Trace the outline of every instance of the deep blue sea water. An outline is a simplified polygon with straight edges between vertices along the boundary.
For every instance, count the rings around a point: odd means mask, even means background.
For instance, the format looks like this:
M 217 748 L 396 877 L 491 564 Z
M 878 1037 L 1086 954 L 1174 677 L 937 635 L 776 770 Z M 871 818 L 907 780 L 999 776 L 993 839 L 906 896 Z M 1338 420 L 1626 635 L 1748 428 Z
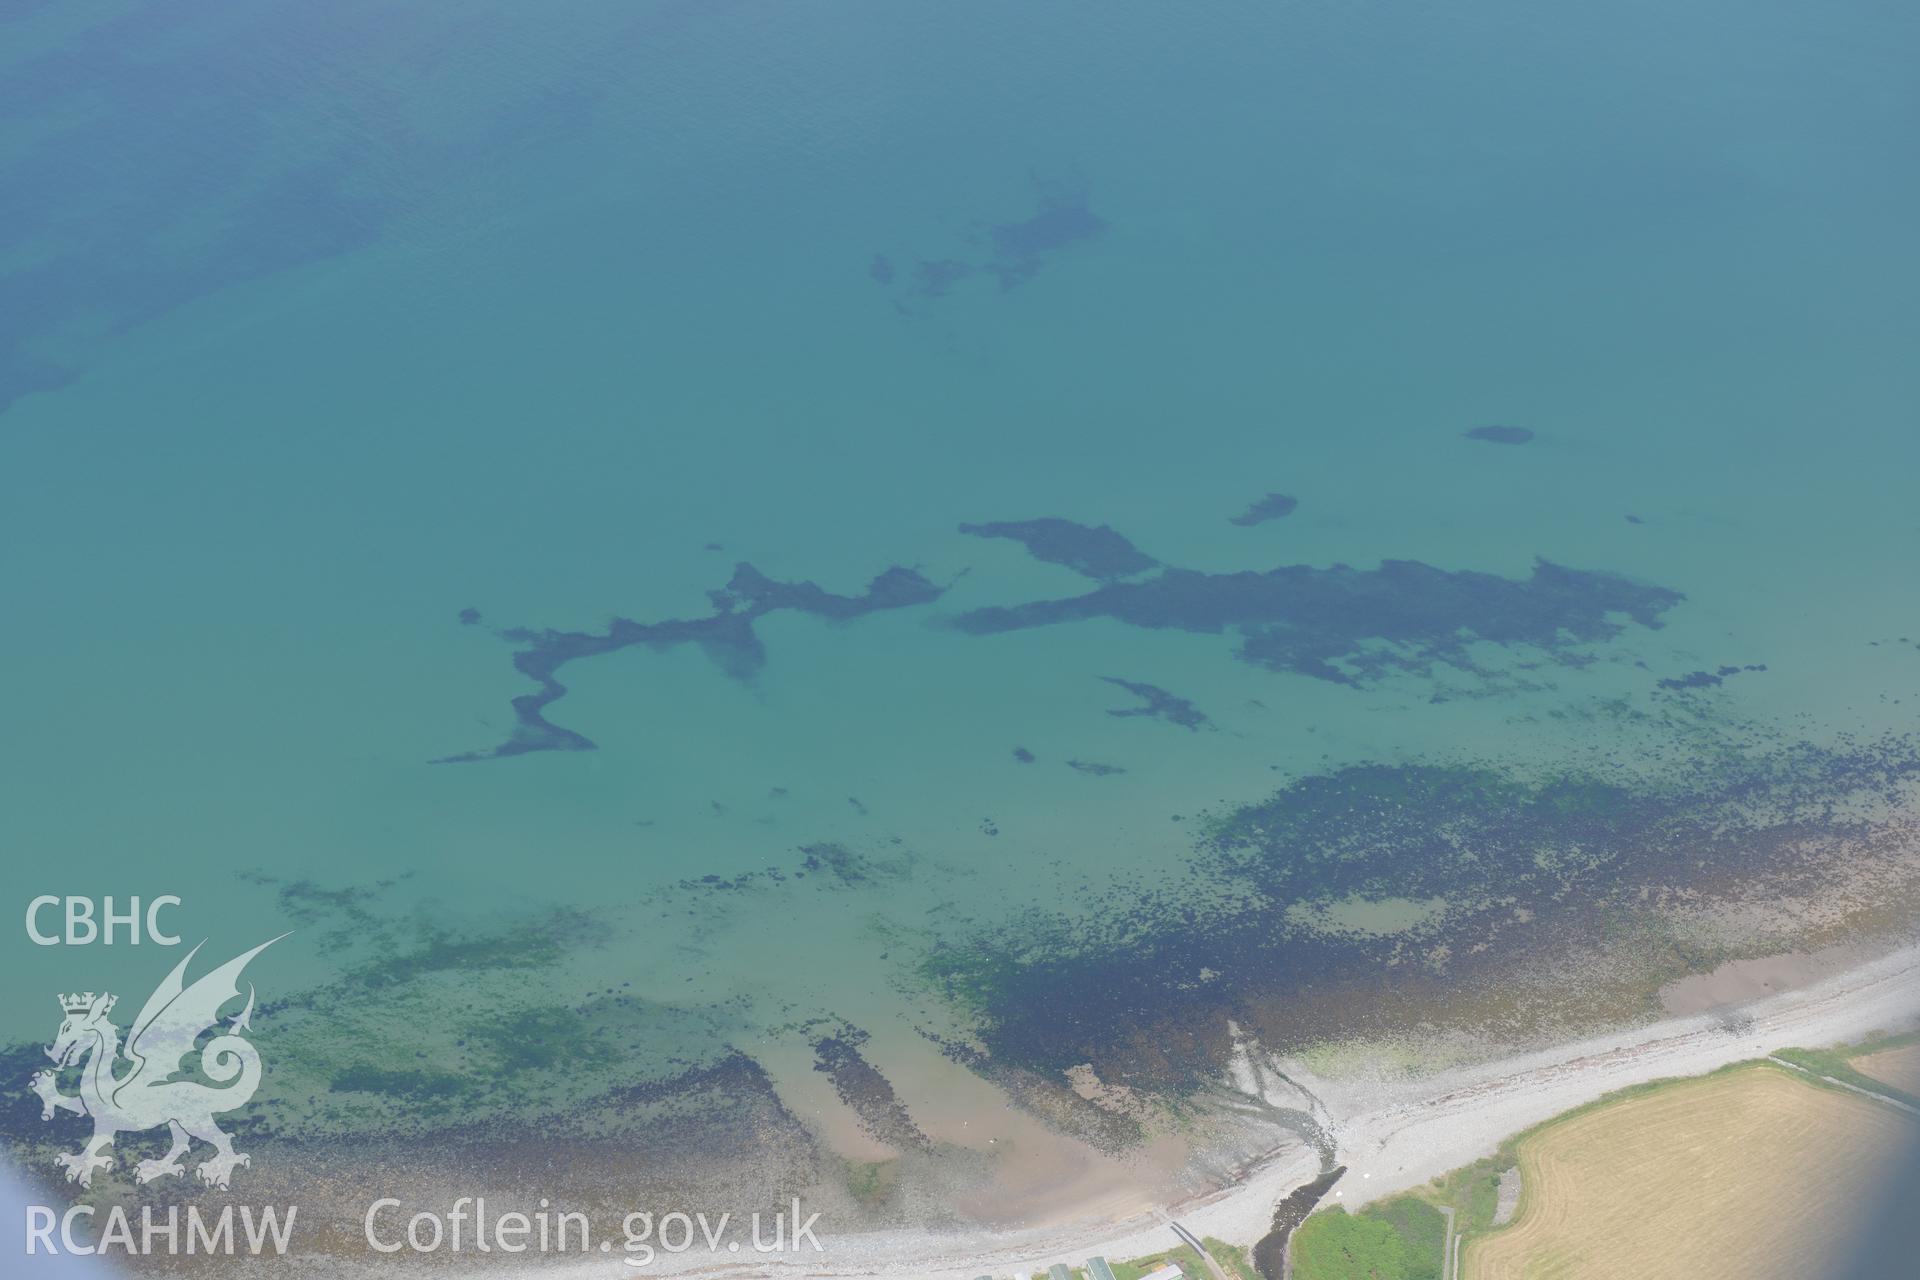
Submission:
M 900 960 L 959 922 L 985 927 L 1183 875 L 1196 819 L 1340 764 L 1464 758 L 1529 764 L 1631 755 L 1645 733 L 1589 712 L 1617 700 L 1726 722 L 1751 742 L 1907 731 L 1920 687 L 1918 444 L 1919 17 L 1899 4 L 1056 4 L 613 4 L 8 3 L 0 16 L 0 666 L 8 674 L 0 833 L 11 894 L 180 894 L 182 925 L 228 954 L 292 926 L 264 980 L 282 992 L 330 984 L 389 933 L 505 929 L 559 905 L 595 913 L 518 1000 L 619 982 L 763 1057 L 790 1098 L 832 1099 L 785 1027 L 841 1018 L 868 1028 L 904 1081 L 937 1056 L 903 1027 L 946 1025 Z M 1240 650 L 1250 625 L 1211 595 L 1119 596 L 987 627 L 978 613 L 1154 580 L 1079 562 L 1099 525 L 1199 585 L 1291 565 L 1269 662 Z M 10 1042 L 45 1038 L 54 990 L 152 982 L 150 955 L 34 947 L 15 937 L 0 1018 Z M 680 882 L 799 869 L 822 846 L 854 851 L 859 885 L 817 894 L 788 879 L 708 892 Z M 516 717 L 516 652 L 561 657 L 565 696 Z M 962 523 L 1074 521 L 1071 554 L 960 532 Z M 1109 714 L 1151 704 L 1113 680 L 1158 689 L 1205 718 Z M 1440 597 L 1422 602 L 1382 562 L 1430 565 Z M 1298 500 L 1278 519 L 1231 521 L 1272 492 Z M 1524 444 L 1467 436 L 1491 425 L 1525 427 Z M 1535 577 L 1537 560 L 1577 572 L 1563 589 Z M 585 652 L 616 618 L 632 643 Z M 902 597 L 864 595 L 891 568 Z

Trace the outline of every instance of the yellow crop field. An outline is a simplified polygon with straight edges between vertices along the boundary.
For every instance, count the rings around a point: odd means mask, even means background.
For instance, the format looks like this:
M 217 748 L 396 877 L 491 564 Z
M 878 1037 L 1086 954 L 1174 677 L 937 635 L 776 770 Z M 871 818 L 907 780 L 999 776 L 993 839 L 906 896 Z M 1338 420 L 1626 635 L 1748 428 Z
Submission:
M 1884 1172 L 1908 1144 L 1920 1139 L 1920 1120 L 1866 1098 L 1823 1087 L 1784 1069 L 1758 1063 L 1705 1078 L 1674 1083 L 1574 1114 L 1520 1139 L 1516 1148 L 1524 1186 L 1519 1214 L 1508 1228 L 1467 1241 L 1461 1280 L 1724 1280 L 1825 1276 L 1850 1246 Z
M 1911 1095 L 1920 1096 L 1920 1042 L 1866 1053 L 1853 1058 L 1850 1064 L 1857 1071 Z

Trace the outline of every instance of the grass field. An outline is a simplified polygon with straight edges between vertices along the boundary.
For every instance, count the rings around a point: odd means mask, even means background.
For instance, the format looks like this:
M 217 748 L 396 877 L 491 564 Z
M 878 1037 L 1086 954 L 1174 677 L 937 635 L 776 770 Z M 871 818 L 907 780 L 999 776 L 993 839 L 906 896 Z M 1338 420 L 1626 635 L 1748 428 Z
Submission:
M 1290 1242 L 1293 1280 L 1440 1280 L 1444 1264 L 1445 1218 L 1428 1202 L 1409 1196 L 1402 1196 L 1369 1206 L 1352 1216 L 1337 1206 L 1314 1213 L 1304 1222 Z
M 1519 1212 L 1510 1226 L 1466 1241 L 1461 1280 L 1612 1280 L 1753 1280 L 1824 1275 L 1847 1249 L 1884 1168 L 1920 1135 L 1920 1122 L 1883 1104 L 1812 1082 L 1775 1065 L 1751 1064 L 1699 1079 L 1667 1083 L 1578 1111 L 1522 1136 L 1513 1146 L 1525 1182 Z

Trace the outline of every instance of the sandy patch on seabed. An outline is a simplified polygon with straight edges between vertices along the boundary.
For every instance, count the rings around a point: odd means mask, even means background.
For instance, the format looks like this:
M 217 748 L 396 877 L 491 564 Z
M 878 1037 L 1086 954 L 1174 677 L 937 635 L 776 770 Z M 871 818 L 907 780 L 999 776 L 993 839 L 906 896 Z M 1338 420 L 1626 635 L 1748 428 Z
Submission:
M 1838 945 L 1818 950 L 1727 962 L 1707 973 L 1690 975 L 1668 984 L 1659 992 L 1662 1009 L 1669 1015 L 1682 1016 L 1745 1004 L 1777 994 L 1798 990 L 1856 967 L 1871 957 L 1870 949 L 1854 945 Z

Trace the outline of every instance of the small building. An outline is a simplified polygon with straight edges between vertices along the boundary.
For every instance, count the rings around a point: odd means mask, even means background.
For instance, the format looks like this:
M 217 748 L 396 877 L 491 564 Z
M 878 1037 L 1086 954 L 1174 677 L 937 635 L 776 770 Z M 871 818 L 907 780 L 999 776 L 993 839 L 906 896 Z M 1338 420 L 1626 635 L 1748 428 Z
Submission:
M 1145 1276 L 1141 1280 L 1183 1280 L 1185 1273 L 1178 1264 L 1170 1263 Z
M 1107 1260 L 1102 1256 L 1095 1256 L 1087 1259 L 1087 1266 L 1092 1280 L 1117 1280 Z
M 1063 1264 L 1053 1264 L 1049 1269 L 1050 1280 L 1072 1280 L 1070 1268 Z

